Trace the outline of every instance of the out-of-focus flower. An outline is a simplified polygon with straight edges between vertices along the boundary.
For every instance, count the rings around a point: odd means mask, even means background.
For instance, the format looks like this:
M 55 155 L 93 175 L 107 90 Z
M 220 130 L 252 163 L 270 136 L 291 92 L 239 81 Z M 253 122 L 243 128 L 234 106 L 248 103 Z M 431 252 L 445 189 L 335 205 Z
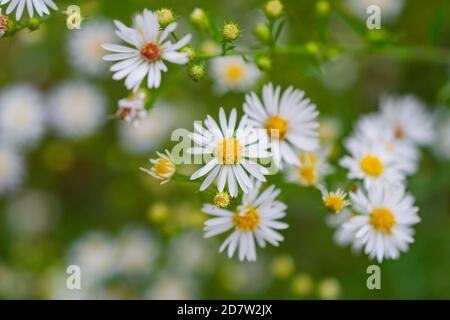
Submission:
M 190 15 L 190 19 L 191 23 L 201 30 L 207 30 L 209 27 L 209 20 L 204 10 L 200 8 L 195 8 Z
M 276 257 L 275 258 L 271 264 L 271 268 L 273 273 L 276 277 L 281 279 L 285 279 L 291 276 L 295 270 L 295 262 L 291 255 L 281 255 Z
M 118 109 L 116 113 L 116 117 L 124 120 L 134 126 L 139 126 L 139 121 L 147 116 L 147 112 L 145 109 L 145 104 L 146 94 L 142 91 L 137 91 L 139 92 L 132 93 L 129 97 L 125 98 L 119 100 L 118 105 Z
M 206 40 L 201 43 L 200 48 L 201 53 L 205 54 L 206 55 L 215 55 L 220 54 L 220 48 L 215 41 L 210 40 Z
M 314 284 L 312 279 L 310 275 L 308 274 L 302 273 L 304 274 L 299 274 L 294 277 L 292 281 L 291 287 L 294 294 L 303 297 L 310 295 L 312 292 Z
M 225 24 L 222 30 L 222 35 L 224 40 L 230 42 L 235 40 L 239 37 L 240 33 L 240 29 L 238 25 L 235 23 L 231 22 Z
M 218 57 L 211 60 L 210 71 L 210 75 L 215 84 L 215 88 L 219 94 L 223 94 L 229 91 L 236 91 L 243 92 L 248 90 L 255 86 L 260 77 L 261 73 L 257 66 L 255 64 L 247 62 L 240 56 L 227 56 L 223 57 Z
M 28 191 L 16 198 L 8 205 L 6 218 L 10 228 L 18 238 L 35 238 L 44 235 L 55 227 L 57 220 L 55 201 L 50 195 L 40 191 Z
M 195 293 L 193 289 L 192 284 L 188 279 L 180 275 L 167 273 L 168 274 L 161 274 L 156 277 L 157 280 L 150 286 L 147 293 L 147 297 L 152 300 L 187 300 L 195 298 Z
M 218 192 L 214 197 L 214 205 L 219 208 L 227 208 L 229 205 L 231 201 L 231 199 L 230 195 L 226 192 Z
M 304 152 L 300 153 L 298 157 L 299 161 L 299 166 L 290 166 L 288 169 L 288 180 L 295 183 L 308 187 L 313 186 L 317 186 L 323 182 L 324 178 L 332 172 L 333 168 L 328 164 L 327 160 L 329 151 L 324 150 L 320 149 L 315 152 Z
M 227 253 L 230 259 L 237 250 L 240 260 L 256 261 L 256 243 L 259 247 L 264 248 L 267 242 L 277 247 L 280 242 L 284 240 L 283 236 L 275 230 L 280 230 L 288 228 L 287 224 L 278 220 L 284 217 L 287 206 L 283 203 L 274 199 L 282 192 L 273 185 L 272 185 L 260 193 L 261 185 L 259 181 L 249 192 L 243 196 L 241 205 L 237 208 L 236 212 L 218 208 L 211 204 L 204 205 L 202 211 L 217 217 L 207 220 L 204 225 L 205 235 L 206 238 L 215 236 L 233 229 L 232 233 L 222 244 L 219 250 L 221 252 L 228 248 Z
M 6 33 L 9 20 L 9 17 L 5 15 L 2 14 L 2 10 L 0 7 L 0 38 L 2 38 Z
M 450 159 L 450 110 L 440 110 L 436 116 L 437 122 L 436 137 L 435 141 L 433 145 L 433 149 L 436 154 L 444 159 Z
M 324 71 L 321 77 L 321 79 L 325 87 L 333 91 L 338 92 L 345 91 L 352 87 L 353 84 L 357 81 L 359 74 L 360 67 L 356 58 L 351 55 L 344 55 L 346 56 L 341 56 L 335 59 L 333 59 L 324 65 Z
M 18 147 L 30 146 L 37 142 L 42 136 L 45 130 L 45 114 L 42 103 L 42 98 L 39 92 L 34 87 L 27 85 L 14 85 L 4 90 L 0 95 L 0 142 L 12 145 Z
M 149 232 L 142 228 L 132 226 L 134 227 L 129 227 L 123 230 L 116 243 L 116 260 L 118 271 L 126 275 L 146 275 L 151 273 L 151 269 L 159 254 L 159 246 L 156 240 Z
M 30 293 L 32 292 L 34 284 L 32 274 L 25 272 L 21 271 L 17 269 L 2 263 L 0 263 L 0 277 L 3 281 L 0 281 L 0 296 L 3 299 L 9 299 L 13 300 L 18 299 L 30 299 L 32 298 Z
M 328 117 L 324 117 L 318 120 L 320 125 L 318 129 L 320 142 L 323 145 L 327 148 L 333 148 L 341 133 L 341 124 L 339 120 L 335 118 Z
M 67 50 L 70 57 L 69 62 L 75 67 L 76 71 L 80 71 L 92 75 L 102 75 L 106 69 L 107 65 L 102 59 L 106 51 L 100 46 L 104 43 L 112 42 L 114 39 L 114 33 L 109 23 L 102 20 L 89 20 L 83 27 L 83 29 L 69 34 L 68 50 Z
M 115 247 L 113 241 L 108 236 L 101 232 L 92 231 L 82 236 L 79 240 L 78 239 L 70 249 L 67 259 L 67 264 L 79 266 L 82 272 L 83 278 L 88 284 L 97 283 L 113 275 L 117 270 L 117 264 Z
M 230 261 L 224 265 L 221 271 L 222 276 L 221 281 L 224 288 L 232 292 L 238 293 L 242 295 L 250 295 L 262 292 L 268 288 L 273 280 L 273 276 L 264 260 L 259 259 L 258 263 L 244 262 L 235 263 Z
M 103 57 L 107 61 L 118 61 L 111 68 L 114 80 L 120 80 L 125 79 L 125 85 L 130 90 L 137 91 L 143 81 L 147 76 L 147 88 L 159 88 L 161 81 L 161 72 L 167 72 L 167 67 L 162 60 L 165 60 L 177 64 L 186 64 L 188 61 L 188 53 L 178 51 L 190 41 L 192 35 L 188 34 L 175 43 L 172 43 L 168 38 L 172 32 L 174 32 L 177 26 L 176 22 L 170 23 L 163 31 L 159 32 L 160 26 L 158 19 L 158 15 L 154 12 L 145 9 L 143 14 L 137 15 L 135 19 L 135 27 L 131 29 L 116 19 L 117 34 L 122 40 L 134 47 L 134 48 L 121 45 L 111 44 L 104 44 L 103 48 L 113 53 Z
M 298 149 L 302 151 L 315 151 L 319 146 L 319 142 L 317 130 L 319 126 L 317 119 L 319 114 L 314 104 L 310 103 L 310 99 L 304 98 L 304 92 L 289 86 L 280 97 L 281 89 L 279 86 L 275 87 L 270 83 L 263 86 L 263 97 L 262 102 L 254 92 L 246 95 L 246 101 L 243 108 L 245 113 L 250 119 L 252 124 L 257 128 L 265 129 L 270 140 L 272 155 L 276 165 L 280 168 L 282 167 L 282 161 L 292 165 L 300 166 L 300 162 L 294 150 Z
M 79 139 L 83 138 L 91 134 L 104 123 L 106 117 L 105 113 L 105 99 L 102 93 L 92 85 L 84 82 L 68 82 L 62 84 L 53 90 L 52 94 L 50 95 L 48 113 L 51 124 L 58 134 L 66 138 Z
M 335 214 L 337 214 L 341 212 L 344 208 L 349 206 L 352 203 L 350 201 L 346 199 L 347 195 L 343 190 L 339 188 L 335 191 L 329 191 L 324 187 L 321 188 L 322 194 L 322 200 L 326 208 L 331 212 Z
M 166 103 L 160 103 L 152 108 L 147 114 L 147 116 L 139 121 L 139 126 L 131 126 L 126 123 L 119 123 L 119 137 L 122 147 L 127 151 L 134 154 L 144 154 L 160 146 L 170 133 L 173 128 L 177 125 L 176 122 L 177 117 L 175 109 L 173 106 Z
M 333 278 L 326 278 L 321 281 L 318 285 L 317 289 L 317 293 L 320 299 L 327 300 L 335 300 L 339 298 L 341 294 L 341 287 L 338 280 Z
M 408 245 L 414 242 L 413 236 L 414 232 L 412 226 L 420 222 L 420 218 L 418 214 L 418 208 L 414 206 L 414 199 L 411 194 L 405 193 L 404 186 L 391 184 L 375 184 L 364 192 L 360 189 L 350 195 L 353 205 L 353 209 L 360 214 L 353 217 L 342 225 L 343 230 L 354 234 L 353 242 L 359 246 L 364 246 L 364 252 L 372 259 L 376 258 L 379 263 L 386 259 L 395 259 L 399 258 L 401 252 L 408 251 Z
M 22 159 L 12 148 L 0 144 L 0 196 L 7 192 L 15 190 L 16 188 L 21 182 L 23 175 L 23 171 L 24 171 Z
M 327 225 L 331 227 L 336 229 L 334 234 L 333 239 L 336 244 L 341 247 L 345 247 L 351 244 L 353 253 L 357 253 L 361 251 L 362 245 L 358 243 L 353 242 L 355 236 L 355 232 L 351 232 L 347 230 L 342 228 L 343 225 L 353 217 L 357 215 L 347 207 L 340 212 L 332 215 L 328 215 L 326 221 Z
M 282 3 L 278 0 L 270 0 L 268 1 L 267 1 L 264 7 L 264 12 L 269 19 L 275 19 L 279 17 L 283 12 L 283 7 Z
M 172 158 L 170 151 L 166 150 L 165 153 L 161 153 L 157 152 L 158 158 L 154 159 L 150 159 L 152 166 L 151 170 L 144 168 L 140 168 L 142 171 L 147 173 L 157 179 L 161 180 L 161 184 L 167 183 L 176 172 L 176 166 Z
M 435 123 L 432 115 L 421 101 L 412 95 L 404 95 L 406 96 L 394 97 L 384 97 L 381 102 L 380 113 L 381 120 L 388 124 L 394 135 L 397 140 L 408 142 L 418 146 L 424 146 L 432 143 L 435 135 L 434 129 Z
M 242 118 L 236 129 L 237 119 L 237 113 L 235 108 L 231 111 L 228 122 L 224 109 L 220 108 L 219 115 L 220 127 L 212 117 L 208 115 L 204 122 L 206 129 L 199 123 L 194 123 L 195 131 L 189 134 L 189 138 L 198 146 L 188 149 L 188 153 L 195 155 L 201 155 L 205 157 L 212 156 L 212 159 L 200 169 L 193 173 L 190 180 L 195 180 L 206 175 L 206 178 L 200 187 L 200 191 L 206 190 L 214 181 L 217 177 L 217 185 L 219 192 L 224 191 L 226 185 L 230 196 L 237 197 L 239 187 L 244 193 L 248 193 L 253 186 L 248 174 L 252 177 L 254 177 L 261 181 L 265 181 L 264 175 L 268 174 L 268 170 L 256 162 L 258 159 L 270 157 L 270 152 L 266 151 L 269 147 L 266 137 L 259 132 L 252 129 L 248 124 L 246 117 Z
M 50 14 L 48 7 L 54 10 L 59 10 L 55 3 L 51 0 L 0 0 L 0 6 L 4 5 L 9 3 L 9 4 L 6 10 L 6 14 L 9 15 L 12 11 L 16 10 L 16 20 L 20 20 L 24 11 L 26 5 L 29 17 L 33 17 L 35 9 L 39 16 L 43 16 L 45 14 Z
M 365 20 L 369 17 L 368 16 L 367 10 L 371 5 L 375 5 L 379 7 L 381 11 L 381 18 L 382 22 L 385 21 L 391 21 L 400 14 L 403 8 L 404 2 L 403 0 L 398 0 L 394 1 L 388 0 L 347 0 L 350 9 L 362 19 Z

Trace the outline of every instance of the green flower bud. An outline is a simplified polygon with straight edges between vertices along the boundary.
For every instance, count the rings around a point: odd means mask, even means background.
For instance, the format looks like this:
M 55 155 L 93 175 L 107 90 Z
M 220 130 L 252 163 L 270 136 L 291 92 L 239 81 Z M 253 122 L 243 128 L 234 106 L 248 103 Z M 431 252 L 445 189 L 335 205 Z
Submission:
M 282 3 L 278 0 L 271 0 L 267 2 L 266 3 L 264 7 L 264 12 L 266 16 L 270 19 L 275 19 L 279 17 L 282 13 L 283 11 L 283 7 Z
M 229 41 L 231 41 L 230 42 L 235 40 L 239 37 L 240 33 L 240 29 L 238 25 L 236 23 L 232 22 L 228 23 L 226 23 L 223 28 L 222 33 L 224 40 Z
M 317 14 L 321 15 L 322 16 L 327 16 L 330 11 L 330 5 L 328 1 L 322 0 L 318 2 L 317 2 L 316 6 L 316 10 Z
M 201 30 L 207 30 L 209 27 L 209 20 L 204 10 L 200 8 L 195 8 L 191 14 L 190 16 L 190 20 L 192 24 L 193 24 Z
M 257 57 L 255 62 L 259 69 L 263 71 L 268 71 L 270 70 L 272 66 L 272 62 L 270 58 L 270 57 L 263 55 Z
M 314 42 L 308 42 L 305 46 L 306 51 L 311 55 L 314 56 L 318 55 L 320 52 L 320 48 L 318 44 Z
M 270 40 L 271 36 L 271 33 L 269 28 L 266 24 L 260 23 L 259 23 L 255 25 L 253 30 L 254 34 L 261 43 L 266 43 Z
M 173 9 L 165 8 L 161 8 L 156 11 L 158 18 L 159 23 L 163 28 L 176 21 L 175 16 L 172 10 Z
M 188 60 L 191 61 L 195 58 L 196 54 L 196 53 L 193 47 L 191 46 L 186 46 L 184 47 L 179 51 L 183 52 L 187 52 L 188 54 Z
M 41 23 L 39 19 L 32 17 L 34 18 L 30 18 L 27 23 L 27 27 L 30 31 L 34 31 L 38 29 L 39 28 Z
M 197 82 L 198 81 L 204 78 L 206 74 L 205 69 L 202 65 L 192 65 L 189 70 L 189 75 L 191 78 L 192 79 Z

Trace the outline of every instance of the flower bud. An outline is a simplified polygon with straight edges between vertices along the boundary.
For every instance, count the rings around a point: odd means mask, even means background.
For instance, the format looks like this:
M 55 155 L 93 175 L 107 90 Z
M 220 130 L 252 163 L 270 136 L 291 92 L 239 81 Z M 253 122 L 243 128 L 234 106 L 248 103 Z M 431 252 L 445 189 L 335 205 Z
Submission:
M 260 23 L 259 23 L 255 25 L 253 30 L 254 34 L 261 43 L 266 43 L 270 40 L 271 36 L 271 33 L 269 28 L 266 24 Z
M 41 23 L 39 19 L 37 18 L 30 18 L 27 23 L 27 27 L 30 31 L 34 31 L 38 29 L 39 28 Z
M 282 3 L 278 0 L 271 0 L 267 2 L 264 7 L 264 12 L 266 16 L 270 19 L 275 19 L 279 17 L 282 13 L 283 11 L 283 7 Z
M 191 14 L 190 16 L 190 20 L 192 24 L 193 24 L 201 30 L 207 30 L 209 27 L 209 20 L 204 10 L 200 8 L 195 8 Z
M 238 25 L 236 23 L 232 22 L 228 23 L 226 23 L 223 28 L 222 33 L 224 40 L 229 41 L 231 41 L 230 42 L 235 40 L 239 37 L 240 33 L 240 29 Z
M 214 205 L 219 208 L 227 208 L 229 205 L 231 201 L 229 194 L 226 192 L 220 192 L 216 194 L 214 198 Z
M 314 42 L 308 42 L 305 46 L 306 51 L 312 56 L 315 56 L 319 54 L 320 52 L 320 48 L 318 44 Z
M 176 21 L 175 16 L 172 10 L 173 9 L 165 8 L 161 8 L 156 11 L 158 16 L 158 19 L 159 23 L 163 28 Z
M 188 53 L 188 61 L 192 61 L 195 58 L 196 54 L 195 49 L 191 46 L 186 46 L 184 47 L 179 51 L 183 52 Z
M 204 78 L 206 74 L 205 72 L 205 68 L 201 65 L 192 65 L 189 70 L 189 75 L 191 78 L 192 79 L 197 82 L 198 81 Z
M 256 64 L 260 70 L 264 71 L 268 71 L 270 70 L 272 66 L 272 62 L 270 58 L 270 57 L 263 55 L 262 56 L 258 56 L 255 61 Z

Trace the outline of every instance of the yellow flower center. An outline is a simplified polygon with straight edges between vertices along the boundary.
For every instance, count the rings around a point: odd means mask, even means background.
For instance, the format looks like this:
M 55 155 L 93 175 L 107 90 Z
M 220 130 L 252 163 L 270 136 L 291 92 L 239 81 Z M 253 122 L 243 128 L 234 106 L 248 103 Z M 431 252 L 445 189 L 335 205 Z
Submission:
M 240 215 L 240 213 L 236 211 L 233 221 L 236 228 L 242 231 L 250 231 L 254 230 L 258 226 L 260 219 L 260 218 L 259 214 L 255 208 L 248 206 L 247 211 L 244 215 Z
M 218 143 L 216 150 L 216 155 L 219 160 L 219 164 L 228 165 L 235 164 L 241 159 L 242 149 L 242 145 L 238 142 L 236 138 L 227 138 Z
M 333 212 L 336 213 L 340 212 L 343 209 L 344 205 L 344 201 L 342 197 L 338 195 L 329 195 L 324 199 L 324 203 L 327 208 Z
M 214 203 L 216 207 L 223 208 L 227 208 L 230 203 L 230 197 L 227 192 L 219 192 L 221 193 L 217 193 L 214 198 Z
M 315 184 L 317 180 L 316 169 L 317 168 L 313 165 L 305 165 L 307 166 L 302 166 L 302 167 L 298 169 L 299 174 L 300 178 L 306 185 L 310 186 Z
M 360 166 L 363 172 L 370 176 L 378 177 L 379 176 L 383 173 L 384 169 L 383 165 L 381 161 L 377 156 L 371 155 L 365 155 L 367 156 L 363 157 L 360 163 Z
M 396 224 L 396 221 L 392 211 L 386 208 L 376 208 L 372 213 L 370 219 L 370 224 L 378 231 L 384 233 L 391 234 L 392 227 Z
M 299 160 L 301 164 L 305 165 L 309 164 L 310 165 L 314 165 L 317 161 L 317 155 L 314 153 L 303 153 L 299 155 Z
M 278 115 L 276 115 L 272 117 L 267 120 L 265 127 L 267 129 L 268 135 L 274 138 L 281 140 L 283 140 L 288 130 L 288 123 L 286 119 Z
M 154 166 L 155 172 L 156 175 L 164 179 L 166 175 L 175 171 L 175 167 L 173 163 L 168 159 L 166 159 L 162 158 L 164 159 L 159 159 L 155 164 Z
M 244 70 L 242 66 L 238 64 L 232 64 L 227 68 L 226 72 L 226 76 L 229 81 L 233 83 L 234 83 L 241 82 L 239 81 L 243 78 L 244 72 Z

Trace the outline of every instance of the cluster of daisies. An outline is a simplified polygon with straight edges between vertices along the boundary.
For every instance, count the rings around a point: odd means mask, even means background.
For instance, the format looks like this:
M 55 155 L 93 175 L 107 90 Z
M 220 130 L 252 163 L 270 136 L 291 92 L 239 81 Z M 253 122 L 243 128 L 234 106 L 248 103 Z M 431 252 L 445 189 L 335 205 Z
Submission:
M 346 200 L 346 194 L 340 189 L 336 192 L 323 191 L 323 203 L 335 214 L 329 220 L 330 224 L 337 228 L 335 236 L 337 243 L 343 245 L 351 245 L 355 251 L 361 251 L 380 262 L 384 259 L 397 259 L 401 252 L 407 251 L 410 244 L 414 242 L 414 227 L 420 220 L 414 198 L 406 189 L 406 179 L 417 172 L 420 155 L 420 147 L 430 145 L 434 138 L 434 116 L 428 112 L 424 104 L 413 96 L 386 97 L 382 100 L 379 112 L 363 116 L 357 123 L 351 136 L 346 139 L 344 143 L 348 154 L 340 160 L 340 165 L 348 171 L 348 179 L 355 183 L 355 190 L 349 194 L 350 200 Z
M 66 82 L 57 86 L 49 92 L 47 96 L 30 84 L 15 84 L 0 91 L 0 196 L 15 191 L 20 185 L 24 177 L 25 169 L 23 157 L 28 152 L 35 148 L 43 137 L 47 129 L 51 129 L 56 135 L 69 140 L 76 140 L 87 137 L 97 130 L 104 123 L 106 116 L 106 101 L 100 90 L 86 82 Z
M 284 239 L 279 230 L 287 229 L 288 225 L 280 220 L 285 217 L 287 206 L 276 199 L 281 190 L 272 185 L 262 188 L 268 174 L 273 174 L 284 168 L 301 168 L 302 164 L 301 159 L 319 148 L 318 130 L 319 125 L 317 119 L 319 114 L 315 106 L 305 95 L 303 91 L 290 87 L 282 92 L 281 87 L 270 84 L 264 85 L 261 98 L 254 92 L 247 94 L 243 106 L 244 114 L 239 120 L 237 110 L 233 109 L 228 116 L 222 107 L 220 109 L 218 122 L 209 116 L 202 122 L 194 122 L 194 131 L 188 135 L 194 145 L 185 151 L 205 164 L 191 175 L 190 180 L 202 180 L 199 191 L 204 191 L 211 187 L 217 189 L 213 204 L 205 204 L 202 211 L 215 217 L 205 221 L 205 236 L 210 237 L 231 232 L 220 248 L 220 252 L 226 249 L 229 257 L 237 253 L 240 260 L 256 261 L 256 246 L 263 247 L 268 243 L 276 246 Z M 152 168 L 143 170 L 164 183 L 176 176 L 177 168 L 183 161 L 167 151 L 158 154 L 159 158 L 151 160 Z M 228 209 L 231 199 L 235 198 L 242 194 L 241 204 L 233 210 Z

